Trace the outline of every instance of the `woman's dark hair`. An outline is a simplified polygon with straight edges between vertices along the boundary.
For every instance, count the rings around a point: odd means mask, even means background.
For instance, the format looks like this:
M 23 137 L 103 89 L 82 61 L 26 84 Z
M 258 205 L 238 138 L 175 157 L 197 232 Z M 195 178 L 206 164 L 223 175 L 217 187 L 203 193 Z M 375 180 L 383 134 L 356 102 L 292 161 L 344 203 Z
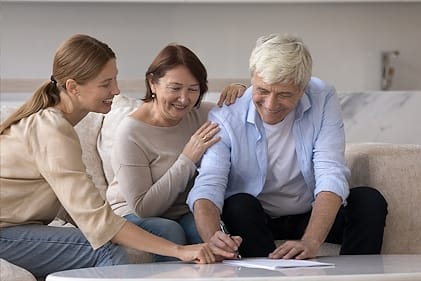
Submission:
M 198 108 L 204 95 L 208 90 L 207 72 L 205 67 L 197 56 L 189 49 L 183 45 L 175 44 L 169 44 L 159 52 L 149 67 L 145 75 L 145 80 L 146 92 L 145 96 L 142 100 L 145 102 L 149 102 L 153 100 L 153 94 L 149 84 L 150 79 L 154 82 L 158 82 L 159 79 L 165 76 L 166 72 L 178 66 L 182 65 L 188 68 L 191 73 L 198 81 L 200 89 L 199 99 L 194 106 Z

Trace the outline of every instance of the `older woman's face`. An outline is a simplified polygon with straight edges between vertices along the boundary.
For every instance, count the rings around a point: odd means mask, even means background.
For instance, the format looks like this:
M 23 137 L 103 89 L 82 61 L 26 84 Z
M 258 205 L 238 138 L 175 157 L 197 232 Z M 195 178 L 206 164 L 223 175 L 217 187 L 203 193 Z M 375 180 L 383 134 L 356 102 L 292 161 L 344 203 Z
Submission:
M 200 93 L 200 84 L 187 67 L 180 65 L 166 72 L 164 76 L 159 79 L 157 83 L 151 83 L 151 90 L 156 96 L 155 105 L 163 122 L 169 125 L 174 125 L 181 121 L 184 116 L 189 113 L 199 99 Z
M 271 125 L 281 122 L 288 114 L 290 112 L 295 108 L 303 94 L 303 92 L 297 86 L 292 83 L 282 83 L 266 84 L 256 72 L 252 77 L 253 93 L 253 99 L 256 109 L 264 122 Z

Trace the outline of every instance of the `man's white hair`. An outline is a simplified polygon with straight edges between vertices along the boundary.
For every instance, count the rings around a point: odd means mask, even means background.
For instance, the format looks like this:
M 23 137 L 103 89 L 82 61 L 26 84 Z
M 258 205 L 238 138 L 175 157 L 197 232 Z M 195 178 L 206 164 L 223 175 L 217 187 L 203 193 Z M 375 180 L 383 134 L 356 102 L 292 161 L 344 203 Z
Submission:
M 252 75 L 256 73 L 261 77 L 264 82 L 269 84 L 280 83 L 285 83 L 292 82 L 302 90 L 305 88 L 312 75 L 312 60 L 311 55 L 308 49 L 300 38 L 289 34 L 284 35 L 276 34 L 270 34 L 258 38 L 255 46 L 251 54 L 249 62 L 249 69 Z

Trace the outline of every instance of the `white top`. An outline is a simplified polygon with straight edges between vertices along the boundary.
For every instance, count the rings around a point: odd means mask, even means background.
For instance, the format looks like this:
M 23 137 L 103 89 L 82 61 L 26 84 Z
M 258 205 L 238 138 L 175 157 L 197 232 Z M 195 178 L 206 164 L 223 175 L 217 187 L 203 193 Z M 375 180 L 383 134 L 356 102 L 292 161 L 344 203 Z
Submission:
M 297 158 L 293 133 L 293 126 L 295 109 L 286 116 L 282 122 L 272 125 L 264 123 L 265 132 L 268 145 L 268 156 L 267 175 L 263 190 L 258 196 L 258 198 L 267 214 L 274 218 L 287 215 L 305 213 L 311 209 L 311 205 L 314 199 L 313 193 L 307 186 L 301 172 Z

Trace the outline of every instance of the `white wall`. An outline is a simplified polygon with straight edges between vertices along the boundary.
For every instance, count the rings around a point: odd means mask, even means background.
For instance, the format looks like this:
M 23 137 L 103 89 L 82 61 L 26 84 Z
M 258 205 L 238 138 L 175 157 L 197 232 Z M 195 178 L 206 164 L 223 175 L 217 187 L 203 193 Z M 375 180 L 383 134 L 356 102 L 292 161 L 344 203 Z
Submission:
M 51 69 L 52 56 L 59 43 L 74 33 L 87 33 L 107 42 L 118 53 L 119 79 L 143 79 L 144 72 L 152 59 L 163 46 L 170 42 L 182 43 L 194 50 L 208 68 L 209 79 L 248 79 L 248 57 L 257 37 L 264 34 L 278 32 L 283 33 L 288 32 L 300 35 L 311 49 L 314 61 L 314 74 L 336 85 L 338 90 L 379 90 L 381 73 L 380 54 L 382 50 L 400 50 L 400 55 L 395 61 L 396 74 L 392 90 L 421 90 L 421 3 L 332 3 L 226 4 L 179 3 L 175 4 L 149 3 L 28 3 L 0 2 L 0 79 L 49 79 Z

